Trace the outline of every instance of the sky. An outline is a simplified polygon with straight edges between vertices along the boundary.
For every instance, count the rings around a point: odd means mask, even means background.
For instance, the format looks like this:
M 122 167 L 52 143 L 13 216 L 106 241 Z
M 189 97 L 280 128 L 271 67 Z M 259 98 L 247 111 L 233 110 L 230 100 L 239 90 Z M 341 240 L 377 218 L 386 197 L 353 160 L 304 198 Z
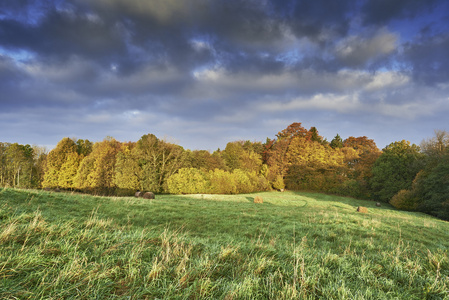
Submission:
M 316 127 L 321 135 L 330 141 L 338 133 L 342 138 L 364 136 L 374 140 L 380 149 L 393 142 L 405 139 L 417 144 L 434 135 L 434 130 L 449 130 L 449 1 L 441 0 L 109 0 L 0 0 L 0 142 L 5 142 L 45 146 L 51 149 L 64 137 L 100 141 L 109 136 L 123 142 L 139 140 L 142 135 L 150 133 L 191 150 L 200 149 L 213 151 L 235 140 L 265 141 L 295 121 L 307 128 Z

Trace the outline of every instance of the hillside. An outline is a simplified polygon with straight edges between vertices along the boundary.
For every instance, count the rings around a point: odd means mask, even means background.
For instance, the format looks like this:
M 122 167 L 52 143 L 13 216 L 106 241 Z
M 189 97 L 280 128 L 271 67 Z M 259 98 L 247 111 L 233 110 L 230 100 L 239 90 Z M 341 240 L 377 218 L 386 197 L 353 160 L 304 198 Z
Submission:
M 276 192 L 236 195 L 158 195 L 155 200 L 138 199 L 133 197 L 111 198 L 27 190 L 1 189 L 0 194 L 0 298 L 51 298 L 150 299 L 157 298 L 272 299 L 308 298 L 343 299 L 440 299 L 449 298 L 449 223 L 422 214 L 399 211 L 385 204 L 377 208 L 373 202 L 313 193 Z M 368 214 L 356 213 L 357 206 L 368 206 Z M 262 196 L 264 204 L 253 203 L 254 196 Z

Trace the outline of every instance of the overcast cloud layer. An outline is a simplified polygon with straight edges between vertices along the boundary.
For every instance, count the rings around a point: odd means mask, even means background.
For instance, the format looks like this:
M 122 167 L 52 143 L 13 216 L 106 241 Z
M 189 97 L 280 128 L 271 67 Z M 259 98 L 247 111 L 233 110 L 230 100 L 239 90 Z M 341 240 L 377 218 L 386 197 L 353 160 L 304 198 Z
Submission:
M 65 136 L 99 141 L 110 135 L 121 141 L 136 141 L 144 134 L 151 133 L 179 144 L 186 148 L 215 150 L 230 141 L 244 139 L 264 141 L 293 122 L 302 122 L 305 127 L 316 126 L 322 135 L 330 140 L 338 133 L 343 137 L 364 135 L 374 139 L 380 148 L 394 141 L 405 139 L 415 143 L 433 135 L 433 129 L 448 129 L 449 97 L 449 2 L 445 0 L 341 0 L 337 1 L 319 0 L 95 0 L 0 0 L 0 141 L 53 146 Z

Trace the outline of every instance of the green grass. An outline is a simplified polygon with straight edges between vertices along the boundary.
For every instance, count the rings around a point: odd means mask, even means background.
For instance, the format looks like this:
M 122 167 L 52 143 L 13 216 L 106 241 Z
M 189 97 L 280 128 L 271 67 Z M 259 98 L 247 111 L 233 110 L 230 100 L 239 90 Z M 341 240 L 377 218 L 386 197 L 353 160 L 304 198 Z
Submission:
M 160 195 L 154 200 L 131 198 L 113 198 L 39 191 L 4 189 L 0 191 L 0 299 L 256 299 L 449 299 L 449 223 L 422 214 L 398 211 L 387 205 L 376 207 L 373 202 L 313 193 L 274 192 L 243 195 Z M 368 214 L 356 213 L 356 206 L 368 206 Z M 264 204 L 253 204 L 253 198 L 258 195 L 263 196 Z

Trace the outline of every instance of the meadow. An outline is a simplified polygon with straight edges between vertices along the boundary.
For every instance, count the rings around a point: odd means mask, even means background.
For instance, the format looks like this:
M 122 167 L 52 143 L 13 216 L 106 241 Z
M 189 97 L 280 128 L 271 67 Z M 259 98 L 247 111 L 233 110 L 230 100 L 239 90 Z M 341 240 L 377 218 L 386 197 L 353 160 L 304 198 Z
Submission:
M 82 194 L 10 189 L 0 189 L 0 299 L 293 299 L 449 299 L 449 223 L 423 214 L 396 210 L 387 204 L 376 207 L 375 202 L 315 193 L 297 192 L 270 192 L 235 195 L 157 195 L 154 200 L 130 197 L 98 197 Z M 356 212 L 357 206 L 365 206 L 369 211 L 365 214 Z M 253 203 L 255 196 L 261 196 L 265 202 L 260 204 Z

